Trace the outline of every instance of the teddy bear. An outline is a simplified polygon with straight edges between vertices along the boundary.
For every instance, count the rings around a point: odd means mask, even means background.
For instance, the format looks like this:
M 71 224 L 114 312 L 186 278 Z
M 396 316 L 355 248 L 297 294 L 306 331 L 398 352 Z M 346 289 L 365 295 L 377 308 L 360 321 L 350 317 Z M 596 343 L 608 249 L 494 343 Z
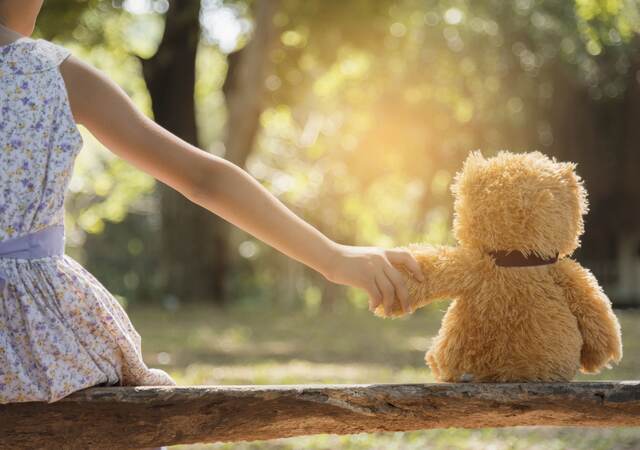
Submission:
M 584 230 L 583 216 L 588 210 L 587 193 L 573 163 L 557 161 L 539 152 L 516 153 L 501 151 L 489 159 L 476 150 L 470 154 L 455 177 L 451 189 L 454 196 L 454 234 L 459 246 L 433 246 L 412 244 L 407 247 L 421 266 L 426 280 L 420 283 L 406 273 L 410 307 L 405 311 L 397 300 L 388 314 L 381 305 L 373 311 L 377 316 L 394 317 L 405 315 L 438 299 L 451 299 L 439 331 L 425 357 L 437 382 L 555 382 L 572 380 L 579 370 L 585 373 L 597 373 L 601 368 L 620 361 L 622 354 L 620 325 L 608 299 L 592 273 L 570 257 L 579 244 L 579 239 Z

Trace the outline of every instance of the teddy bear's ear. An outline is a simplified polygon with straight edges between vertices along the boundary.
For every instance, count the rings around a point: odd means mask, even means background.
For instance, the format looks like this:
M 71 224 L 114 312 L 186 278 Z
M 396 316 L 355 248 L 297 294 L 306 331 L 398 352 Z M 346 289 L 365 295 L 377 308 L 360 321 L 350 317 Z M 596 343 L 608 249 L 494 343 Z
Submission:
M 467 170 L 476 168 L 482 166 L 486 161 L 480 150 L 471 151 L 463 164 L 463 170 Z
M 481 168 L 485 165 L 486 161 L 479 149 L 469 153 L 460 170 L 456 174 L 450 188 L 454 196 L 460 195 L 465 186 L 472 180 L 476 179 L 476 175 L 479 173 Z
M 572 185 L 578 184 L 580 180 L 579 176 L 577 175 L 575 171 L 577 164 L 570 162 L 562 162 L 560 163 L 556 163 L 558 166 L 558 172 L 562 180 Z
M 563 163 L 559 163 L 560 167 L 560 170 L 563 176 L 575 176 L 575 170 L 577 166 L 577 164 L 573 162 L 561 162 Z
M 587 193 L 581 177 L 576 172 L 577 163 L 571 162 L 563 162 L 561 163 L 557 163 L 559 166 L 559 173 L 562 181 L 575 190 L 577 196 L 578 196 L 580 212 L 582 214 L 586 214 L 589 209 L 589 203 L 587 197 Z

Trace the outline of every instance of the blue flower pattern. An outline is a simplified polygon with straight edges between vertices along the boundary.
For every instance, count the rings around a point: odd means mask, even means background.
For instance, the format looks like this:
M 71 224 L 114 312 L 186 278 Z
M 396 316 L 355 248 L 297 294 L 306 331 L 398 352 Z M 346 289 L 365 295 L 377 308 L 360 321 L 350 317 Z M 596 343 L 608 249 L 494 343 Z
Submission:
M 95 385 L 175 385 L 175 381 L 164 371 L 147 367 L 142 358 L 141 338 L 122 307 L 109 291 L 75 259 L 65 254 L 37 259 L 0 258 L 0 268 L 7 277 L 9 296 L 5 299 L 0 292 L 0 403 L 35 401 L 54 402 L 76 391 Z M 50 225 L 63 224 L 65 197 L 76 157 L 82 147 L 82 139 L 71 112 L 65 84 L 58 67 L 70 53 L 65 48 L 42 39 L 22 38 L 0 48 L 0 241 L 40 230 Z

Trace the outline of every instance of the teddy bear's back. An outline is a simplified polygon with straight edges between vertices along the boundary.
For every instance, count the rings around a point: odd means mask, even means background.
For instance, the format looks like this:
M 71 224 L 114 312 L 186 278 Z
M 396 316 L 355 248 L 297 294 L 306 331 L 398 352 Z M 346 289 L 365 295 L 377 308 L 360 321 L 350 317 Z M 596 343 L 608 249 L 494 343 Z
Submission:
M 484 271 L 473 292 L 466 293 L 451 304 L 446 314 L 440 331 L 426 359 L 438 379 L 442 381 L 457 381 L 472 376 L 474 381 L 552 381 L 572 379 L 578 369 L 582 340 L 575 316 L 571 313 L 562 288 L 556 284 L 552 275 L 553 266 L 517 268 L 493 266 L 488 272 Z

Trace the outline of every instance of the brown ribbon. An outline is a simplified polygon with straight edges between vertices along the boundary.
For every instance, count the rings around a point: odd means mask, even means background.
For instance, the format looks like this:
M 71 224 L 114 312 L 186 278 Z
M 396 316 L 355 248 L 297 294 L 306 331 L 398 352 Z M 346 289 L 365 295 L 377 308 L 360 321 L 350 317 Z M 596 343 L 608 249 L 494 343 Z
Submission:
M 496 266 L 507 267 L 519 267 L 536 266 L 554 264 L 558 259 L 558 254 L 551 258 L 543 258 L 533 254 L 527 256 L 519 251 L 492 251 L 488 253 L 494 258 Z

